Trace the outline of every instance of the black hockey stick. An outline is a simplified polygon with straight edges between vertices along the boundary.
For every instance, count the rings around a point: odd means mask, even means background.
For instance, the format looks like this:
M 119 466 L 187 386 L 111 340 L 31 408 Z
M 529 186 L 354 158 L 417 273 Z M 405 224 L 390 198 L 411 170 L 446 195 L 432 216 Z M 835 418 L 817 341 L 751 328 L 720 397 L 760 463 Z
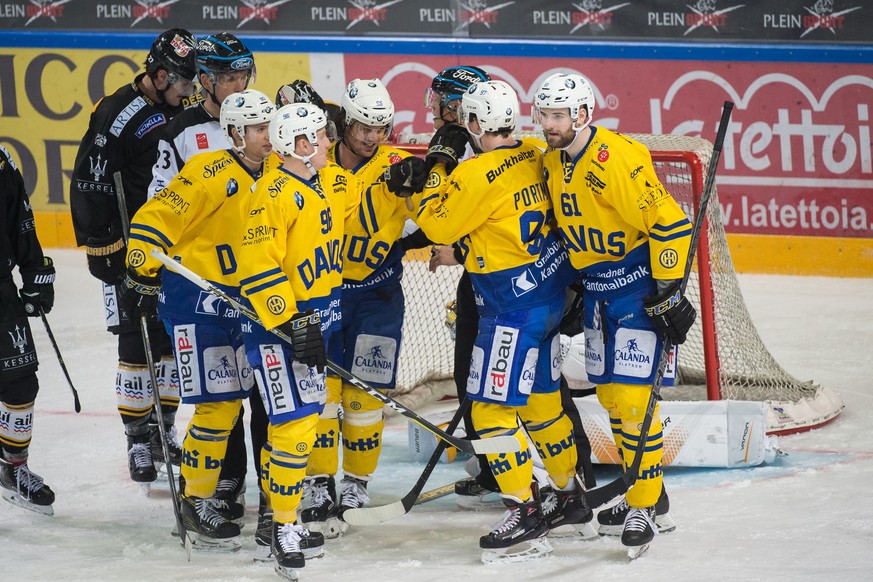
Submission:
M 351 525 L 372 525 L 395 519 L 408 513 L 417 502 L 422 491 L 447 446 L 446 441 L 440 440 L 415 485 L 403 498 L 390 504 L 349 509 L 343 513 L 343 519 Z M 471 405 L 471 401 L 465 398 L 460 404 L 458 409 L 446 428 L 447 432 L 452 433 L 460 423 L 464 415 Z
M 658 366 L 647 405 L 645 416 L 641 426 L 638 444 L 632 461 L 626 471 L 612 482 L 584 493 L 585 500 L 591 508 L 595 509 L 624 494 L 632 487 L 637 479 L 660 391 L 667 364 L 668 355 L 673 346 L 670 338 L 665 338 L 659 355 Z M 712 192 L 715 186 L 715 176 L 725 136 L 734 104 L 729 101 L 725 101 L 714 144 L 712 156 L 708 168 L 703 191 L 692 230 L 689 251 L 684 273 L 680 284 L 683 294 L 687 285 L 701 232 Z
M 44 310 L 40 306 L 39 312 L 48 336 L 54 349 L 61 368 L 65 376 L 74 398 L 74 408 L 76 413 L 82 412 L 78 394 L 74 386 L 53 333 L 51 329 Z
M 147 315 L 143 313 L 140 318 L 140 330 L 145 352 L 147 365 L 152 385 L 153 402 L 158 419 L 157 423 L 171 495 L 171 500 L 181 544 L 185 550 L 190 563 L 193 544 L 193 540 L 188 534 L 182 518 L 180 506 L 181 500 L 177 492 L 175 477 L 170 458 L 168 442 L 164 424 L 156 371 L 154 360 L 151 350 L 151 344 L 149 336 Z M 128 240 L 130 226 L 121 173 L 120 171 L 113 174 L 119 211 L 122 224 L 122 234 L 126 244 Z
M 495 454 L 520 451 L 520 442 L 514 436 L 497 436 L 476 440 L 460 439 L 440 429 L 401 403 L 379 391 L 340 366 L 328 360 L 327 365 L 328 369 L 392 409 L 453 446 L 469 454 Z M 266 329 L 256 313 L 236 299 L 154 247 L 150 253 L 168 268 L 181 275 L 202 289 L 220 298 L 246 316 Z M 277 328 L 267 330 L 290 344 L 291 338 Z

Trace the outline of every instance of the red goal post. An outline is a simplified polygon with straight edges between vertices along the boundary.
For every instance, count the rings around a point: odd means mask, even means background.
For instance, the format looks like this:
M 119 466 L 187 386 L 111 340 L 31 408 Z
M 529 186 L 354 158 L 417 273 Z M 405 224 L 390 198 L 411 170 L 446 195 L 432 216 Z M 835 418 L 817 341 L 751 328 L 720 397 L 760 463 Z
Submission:
M 747 400 L 764 402 L 768 405 L 767 432 L 771 434 L 787 434 L 811 429 L 833 421 L 844 406 L 836 393 L 811 381 L 801 381 L 786 372 L 775 360 L 761 340 L 745 304 L 731 259 L 716 190 L 709 205 L 687 291 L 700 316 L 679 351 L 677 387 L 662 388 L 661 395 L 666 400 Z M 403 283 L 406 296 L 406 315 L 403 344 L 398 372 L 398 389 L 414 404 L 456 393 L 451 381 L 453 349 L 448 330 L 444 326 L 445 304 L 454 298 L 460 268 L 440 268 L 436 274 L 427 271 L 427 253 L 417 252 L 406 256 Z M 696 217 L 707 169 L 712 153 L 712 144 L 702 138 L 674 135 L 627 134 L 648 147 L 661 182 L 692 219 Z M 425 155 L 430 134 L 400 134 L 394 145 L 419 156 Z

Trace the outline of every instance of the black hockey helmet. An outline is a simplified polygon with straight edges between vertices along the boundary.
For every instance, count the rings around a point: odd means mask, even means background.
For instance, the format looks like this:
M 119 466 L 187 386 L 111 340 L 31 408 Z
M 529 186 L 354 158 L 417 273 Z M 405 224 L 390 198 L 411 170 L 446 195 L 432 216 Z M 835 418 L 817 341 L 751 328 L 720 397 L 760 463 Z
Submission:
M 239 71 L 250 71 L 252 77 L 254 76 L 255 66 L 253 55 L 251 51 L 242 41 L 232 34 L 227 32 L 222 32 L 217 34 L 204 37 L 199 40 L 197 46 L 197 65 L 199 70 L 208 74 Z
M 175 28 L 167 31 L 158 36 L 153 43 L 145 62 L 146 72 L 151 76 L 161 69 L 166 70 L 171 76 L 175 75 L 184 80 L 193 81 L 196 76 L 196 42 L 194 36 L 185 29 Z
M 490 75 L 480 68 L 472 66 L 455 66 L 444 69 L 433 78 L 430 89 L 434 93 L 439 95 L 442 103 L 444 104 L 456 99 L 461 99 L 463 95 L 470 86 L 476 83 L 492 80 Z

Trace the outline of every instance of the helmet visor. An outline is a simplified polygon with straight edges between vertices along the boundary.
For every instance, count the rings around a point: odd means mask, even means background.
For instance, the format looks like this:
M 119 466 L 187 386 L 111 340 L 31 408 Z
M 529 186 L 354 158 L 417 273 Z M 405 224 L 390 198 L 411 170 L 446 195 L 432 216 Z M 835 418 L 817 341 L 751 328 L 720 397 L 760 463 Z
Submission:
M 167 79 L 168 83 L 168 87 L 175 86 L 179 95 L 187 97 L 195 94 L 199 89 L 199 84 L 193 80 L 184 78 L 176 73 L 168 73 Z
M 358 141 L 371 143 L 376 142 L 381 142 L 386 140 L 390 134 L 391 130 L 391 126 L 382 127 L 370 126 L 354 120 L 347 130 L 350 132 L 352 137 Z

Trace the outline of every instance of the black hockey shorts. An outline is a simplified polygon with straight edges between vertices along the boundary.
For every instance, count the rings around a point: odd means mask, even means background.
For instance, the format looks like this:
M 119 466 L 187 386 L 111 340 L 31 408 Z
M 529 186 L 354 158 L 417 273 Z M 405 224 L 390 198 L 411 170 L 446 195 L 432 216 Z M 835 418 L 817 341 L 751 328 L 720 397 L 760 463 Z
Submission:
M 0 385 L 10 380 L 30 375 L 34 375 L 38 367 L 38 360 L 29 322 L 18 294 L 18 290 L 12 278 L 8 277 L 0 280 Z

